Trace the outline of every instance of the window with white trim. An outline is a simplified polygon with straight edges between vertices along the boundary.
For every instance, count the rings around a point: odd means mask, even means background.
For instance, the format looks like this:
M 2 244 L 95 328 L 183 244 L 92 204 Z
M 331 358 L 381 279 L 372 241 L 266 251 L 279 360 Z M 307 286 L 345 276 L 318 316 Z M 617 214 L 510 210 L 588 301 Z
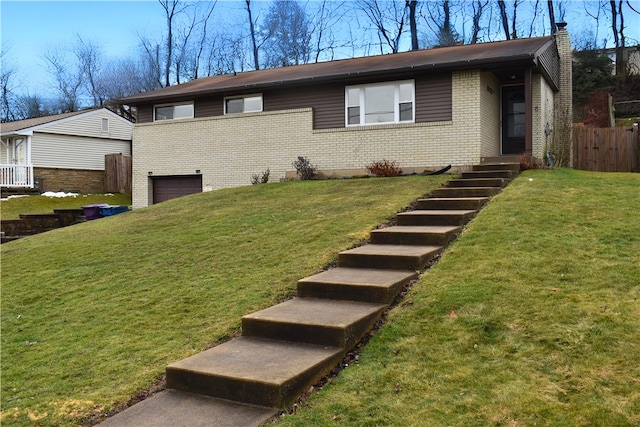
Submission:
M 165 105 L 154 106 L 154 121 L 166 120 L 185 119 L 194 117 L 194 106 L 192 102 L 188 103 Z
M 256 112 L 261 112 L 263 109 L 263 102 L 261 94 L 255 94 L 253 95 L 248 95 L 236 97 L 228 97 L 224 99 L 224 113 L 227 114 Z
M 415 116 L 414 109 L 414 80 L 352 86 L 347 86 L 345 90 L 345 102 L 346 106 L 345 119 L 347 126 L 354 126 L 409 122 L 413 122 Z
M 101 121 L 101 132 L 104 133 L 108 133 L 109 131 L 109 119 L 107 118 L 102 118 Z

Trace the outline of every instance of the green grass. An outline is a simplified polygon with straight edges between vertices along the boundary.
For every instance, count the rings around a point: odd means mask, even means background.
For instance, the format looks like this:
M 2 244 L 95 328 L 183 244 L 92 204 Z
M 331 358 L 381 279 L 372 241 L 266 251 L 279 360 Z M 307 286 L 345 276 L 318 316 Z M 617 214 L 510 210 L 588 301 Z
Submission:
M 432 269 L 427 271 L 361 354 L 360 359 L 302 405 L 275 423 L 279 426 L 339 425 L 362 426 L 542 426 L 640 426 L 640 174 L 603 174 L 561 169 L 550 171 L 529 171 L 521 175 L 486 207 Z
M 440 186 L 448 177 L 415 177 L 295 182 L 262 185 L 197 194 L 107 218 L 49 232 L 2 245 L 2 297 L 1 303 L 2 375 L 2 426 L 75 426 L 93 414 L 105 412 L 155 383 L 168 364 L 200 351 L 212 344 L 226 339 L 239 331 L 241 316 L 276 303 L 294 293 L 296 281 L 318 271 L 336 258 L 338 252 L 361 241 L 375 225 L 387 220 L 412 201 Z
M 86 205 L 100 203 L 107 203 L 113 205 L 131 205 L 131 196 L 126 194 L 114 193 L 112 194 L 83 194 L 73 197 L 65 197 L 59 198 L 55 197 L 39 196 L 18 197 L 0 201 L 0 217 L 2 220 L 19 218 L 20 214 L 33 214 L 52 213 L 54 209 L 78 209 Z

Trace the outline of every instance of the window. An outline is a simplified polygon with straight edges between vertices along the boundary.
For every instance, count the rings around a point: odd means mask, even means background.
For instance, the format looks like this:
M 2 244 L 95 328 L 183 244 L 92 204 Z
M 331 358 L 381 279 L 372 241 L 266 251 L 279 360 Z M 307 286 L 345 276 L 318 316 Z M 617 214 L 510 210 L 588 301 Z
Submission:
M 101 132 L 104 133 L 108 133 L 109 131 L 109 122 L 108 118 L 102 118 L 101 123 Z
M 154 121 L 165 120 L 192 118 L 194 117 L 194 108 L 193 103 L 187 103 L 185 104 L 154 106 Z
M 259 95 L 251 95 L 240 97 L 233 97 L 225 98 L 224 102 L 225 114 L 245 113 L 252 112 L 261 112 L 263 108 L 262 95 L 258 94 Z
M 379 124 L 387 123 L 414 122 L 414 80 L 378 84 L 351 86 L 346 87 L 346 120 L 347 126 Z

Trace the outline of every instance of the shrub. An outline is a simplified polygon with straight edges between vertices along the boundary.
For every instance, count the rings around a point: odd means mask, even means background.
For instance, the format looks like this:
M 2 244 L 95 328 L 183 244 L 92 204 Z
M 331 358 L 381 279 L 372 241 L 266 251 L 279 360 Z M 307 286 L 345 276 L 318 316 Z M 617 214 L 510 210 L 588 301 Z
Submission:
M 377 161 L 370 164 L 365 167 L 369 173 L 378 177 L 389 177 L 400 176 L 402 173 L 402 171 L 396 163 L 395 161 L 390 162 L 384 158 L 382 161 Z
M 252 185 L 256 185 L 262 183 L 268 183 L 269 178 L 270 174 L 270 169 L 268 168 L 260 175 L 256 174 L 252 175 L 251 179 L 251 183 Z
M 297 160 L 293 162 L 293 165 L 296 170 L 297 174 L 301 180 L 312 180 L 318 178 L 316 173 L 317 167 L 310 162 L 308 158 L 302 156 L 298 156 Z

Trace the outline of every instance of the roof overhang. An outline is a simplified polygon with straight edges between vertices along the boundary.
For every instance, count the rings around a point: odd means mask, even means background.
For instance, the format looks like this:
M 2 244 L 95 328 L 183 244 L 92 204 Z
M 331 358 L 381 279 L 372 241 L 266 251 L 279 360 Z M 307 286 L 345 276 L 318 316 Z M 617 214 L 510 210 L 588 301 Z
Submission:
M 408 74 L 425 73 L 471 69 L 485 69 L 511 67 L 534 68 L 539 66 L 538 56 L 555 42 L 551 36 L 498 42 L 457 46 L 332 61 L 279 68 L 200 78 L 180 85 L 172 86 L 124 98 L 121 102 L 131 105 L 151 103 L 157 101 L 168 102 L 190 99 L 206 95 L 236 93 L 260 90 L 268 88 L 291 87 L 322 83 L 340 82 L 371 78 L 397 77 Z

